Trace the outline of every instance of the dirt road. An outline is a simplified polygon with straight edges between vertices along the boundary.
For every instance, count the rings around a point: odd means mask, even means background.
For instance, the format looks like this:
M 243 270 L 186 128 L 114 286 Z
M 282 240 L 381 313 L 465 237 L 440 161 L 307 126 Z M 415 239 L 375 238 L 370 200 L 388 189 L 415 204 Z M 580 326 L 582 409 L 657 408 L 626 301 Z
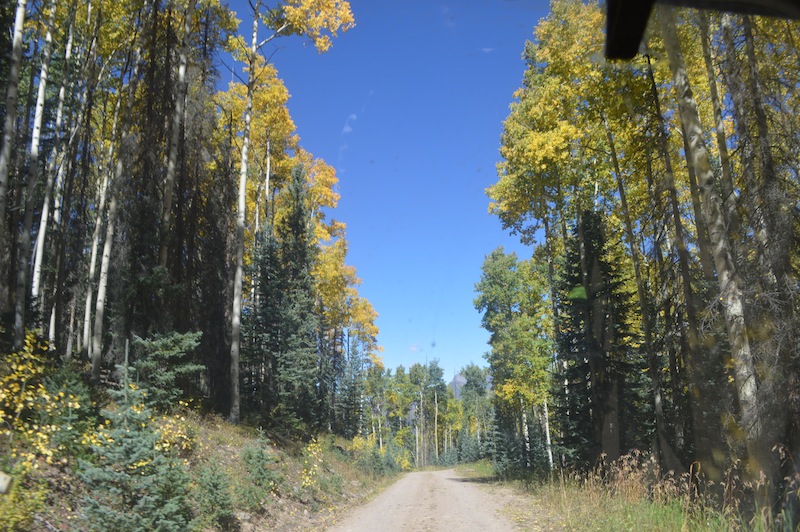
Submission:
M 341 518 L 340 522 L 328 530 L 332 532 L 376 531 L 380 532 L 401 531 L 444 531 L 448 532 L 467 531 L 486 531 L 499 532 L 516 530 L 513 523 L 503 515 L 504 499 L 489 486 L 483 485 L 481 479 L 459 477 L 451 468 L 450 470 L 409 473 L 365 506 L 355 509 L 352 513 Z

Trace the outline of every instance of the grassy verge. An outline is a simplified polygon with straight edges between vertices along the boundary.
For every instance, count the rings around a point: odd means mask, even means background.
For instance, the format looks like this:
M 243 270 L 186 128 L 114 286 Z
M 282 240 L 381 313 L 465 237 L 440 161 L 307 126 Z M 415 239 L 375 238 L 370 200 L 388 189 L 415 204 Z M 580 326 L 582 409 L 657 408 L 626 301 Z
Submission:
M 462 476 L 476 478 L 495 478 L 495 485 L 508 489 L 506 508 L 509 517 L 523 529 L 532 530 L 629 531 L 701 531 L 774 530 L 779 527 L 774 518 L 748 510 L 744 502 L 752 492 L 752 487 L 732 476 L 724 482 L 725 493 L 721 500 L 717 490 L 724 486 L 708 483 L 703 489 L 689 483 L 688 474 L 681 477 L 661 476 L 651 459 L 641 455 L 630 455 L 600 470 L 581 475 L 556 472 L 547 480 L 500 480 L 495 477 L 491 463 L 484 461 L 459 466 L 455 469 Z
M 118 384 L 101 389 L 85 381 L 86 369 L 76 362 L 63 364 L 45 342 L 30 333 L 20 351 L 0 357 L 0 471 L 14 479 L 7 494 L 0 494 L 0 530 L 51 530 L 120 531 L 155 530 L 181 532 L 196 530 L 321 530 L 340 508 L 349 508 L 367 498 L 398 471 L 410 467 L 410 453 L 392 442 L 382 445 L 370 438 L 356 437 L 352 442 L 327 435 L 320 439 L 276 434 L 272 436 L 243 425 L 232 425 L 217 416 L 203 416 L 181 397 L 169 372 L 156 379 L 150 371 L 132 372 L 142 380 L 131 379 L 129 370 L 118 369 Z
M 374 456 L 381 456 L 377 449 L 354 446 L 352 441 L 328 435 L 309 441 L 274 442 L 266 435 L 250 427 L 231 424 L 216 416 L 204 416 L 186 409 L 180 416 L 180 425 L 171 428 L 180 434 L 182 451 L 179 458 L 188 477 L 186 498 L 191 509 L 187 530 L 262 531 L 324 530 L 342 512 L 371 498 L 397 477 L 392 470 L 373 470 Z M 27 475 L 24 489 L 15 490 L 22 499 L 0 499 L 0 530 L 65 530 L 99 525 L 85 520 L 86 497 L 93 495 L 92 487 L 81 481 L 78 472 L 71 466 L 49 466 L 43 462 Z
M 328 435 L 307 442 L 297 441 L 275 444 L 269 437 L 250 427 L 234 426 L 217 417 L 200 418 L 193 417 L 198 445 L 189 462 L 199 530 L 323 530 L 343 510 L 367 500 L 393 479 L 393 475 L 369 470 L 359 460 L 361 450 L 354 448 L 352 441 Z M 220 490 L 229 494 L 228 502 L 218 501 Z M 220 515 L 219 508 L 229 507 L 229 512 Z M 217 476 L 217 482 L 202 480 Z
M 486 460 L 482 460 L 467 464 L 460 464 L 455 467 L 455 471 L 460 475 L 466 478 L 491 478 L 495 477 L 495 471 L 490 461 Z

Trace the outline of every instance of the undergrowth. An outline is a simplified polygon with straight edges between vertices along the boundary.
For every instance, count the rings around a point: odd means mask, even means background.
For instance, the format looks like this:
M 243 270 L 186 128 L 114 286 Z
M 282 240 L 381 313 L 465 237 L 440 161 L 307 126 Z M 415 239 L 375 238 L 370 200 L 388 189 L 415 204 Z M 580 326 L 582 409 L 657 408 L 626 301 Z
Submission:
M 792 530 L 785 515 L 755 509 L 753 494 L 762 487 L 760 483 L 746 480 L 733 468 L 722 481 L 715 483 L 699 478 L 695 471 L 681 475 L 662 472 L 652 456 L 636 451 L 609 464 L 602 463 L 589 473 L 556 471 L 546 480 L 519 480 L 512 482 L 519 488 L 534 497 L 537 505 L 558 518 L 566 530 L 731 531 L 751 531 Z
M 0 530 L 115 530 L 121 532 L 140 530 L 304 530 L 325 528 L 338 510 L 360 503 L 401 469 L 391 445 L 381 445 L 366 437 L 352 441 L 328 435 L 317 438 L 273 441 L 269 433 L 243 425 L 232 425 L 215 415 L 205 415 L 170 387 L 170 381 L 149 382 L 154 374 L 118 367 L 119 384 L 104 389 L 87 381 L 88 370 L 77 364 L 54 364 L 55 355 L 42 340 L 30 334 L 20 351 L 0 358 L 0 470 L 14 478 L 9 492 L 0 496 Z

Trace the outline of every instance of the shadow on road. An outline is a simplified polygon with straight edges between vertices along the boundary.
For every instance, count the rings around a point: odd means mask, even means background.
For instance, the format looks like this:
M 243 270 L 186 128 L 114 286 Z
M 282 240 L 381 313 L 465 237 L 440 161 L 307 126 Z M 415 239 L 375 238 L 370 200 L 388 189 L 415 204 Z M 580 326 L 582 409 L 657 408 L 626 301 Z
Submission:
M 478 477 L 448 477 L 447 481 L 448 480 L 456 482 L 466 483 L 487 484 L 496 482 L 498 480 L 494 477 L 488 476 L 480 476 Z

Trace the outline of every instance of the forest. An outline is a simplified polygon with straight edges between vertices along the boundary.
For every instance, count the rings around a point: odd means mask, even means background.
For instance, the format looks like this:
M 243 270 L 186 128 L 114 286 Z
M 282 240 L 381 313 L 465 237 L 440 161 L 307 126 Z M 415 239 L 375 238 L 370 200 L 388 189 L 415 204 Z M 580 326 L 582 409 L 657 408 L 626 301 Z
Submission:
M 602 60 L 604 12 L 597 2 L 552 2 L 550 15 L 539 23 L 524 52 L 527 68 L 504 125 L 497 182 L 488 190 L 492 212 L 533 248 L 530 258 L 495 250 L 485 259 L 476 304 L 491 335 L 490 363 L 499 427 L 533 453 L 533 429 L 546 444 L 546 460 L 587 469 L 637 450 L 652 452 L 663 470 L 689 474 L 698 481 L 723 484 L 735 474 L 750 480 L 748 495 L 762 511 L 796 520 L 800 431 L 800 391 L 798 377 L 798 119 L 797 22 L 746 15 L 657 7 L 637 56 L 628 62 Z M 518 460 L 520 468 L 534 462 L 527 452 Z
M 235 13 L 220 0 L 17 0 L 0 6 L 0 90 L 4 96 L 0 174 L 0 469 L 15 478 L 16 502 L 0 503 L 0 516 L 43 485 L 37 472 L 52 466 L 70 470 L 105 495 L 85 501 L 82 519 L 124 523 L 132 502 L 114 491 L 110 470 L 125 462 L 121 475 L 147 474 L 159 501 L 135 511 L 181 530 L 191 518 L 182 498 L 180 413 L 189 408 L 265 431 L 274 442 L 312 441 L 321 434 L 336 434 L 368 447 L 376 470 L 395 471 L 488 458 L 502 477 L 547 478 L 555 470 L 590 471 L 636 452 L 650 453 L 660 470 L 720 489 L 733 474 L 750 482 L 740 496 L 787 527 L 798 521 L 800 484 L 800 298 L 798 293 L 800 126 L 798 22 L 754 16 L 658 7 L 639 53 L 630 61 L 604 61 L 604 5 L 595 1 L 555 0 L 524 46 L 521 80 L 503 126 L 496 183 L 487 190 L 490 211 L 531 249 L 529 258 L 490 249 L 476 279 L 474 304 L 491 339 L 485 367 L 470 363 L 448 384 L 437 361 L 384 368 L 373 305 L 357 291 L 361 281 L 348 259 L 347 226 L 334 218 L 338 197 L 336 168 L 303 149 L 287 107 L 288 90 L 263 50 L 267 42 L 302 40 L 324 53 L 356 23 L 347 0 L 253 1 L 249 13 Z M 237 79 L 221 90 L 220 55 L 237 64 Z M 239 35 L 239 16 L 253 25 Z

